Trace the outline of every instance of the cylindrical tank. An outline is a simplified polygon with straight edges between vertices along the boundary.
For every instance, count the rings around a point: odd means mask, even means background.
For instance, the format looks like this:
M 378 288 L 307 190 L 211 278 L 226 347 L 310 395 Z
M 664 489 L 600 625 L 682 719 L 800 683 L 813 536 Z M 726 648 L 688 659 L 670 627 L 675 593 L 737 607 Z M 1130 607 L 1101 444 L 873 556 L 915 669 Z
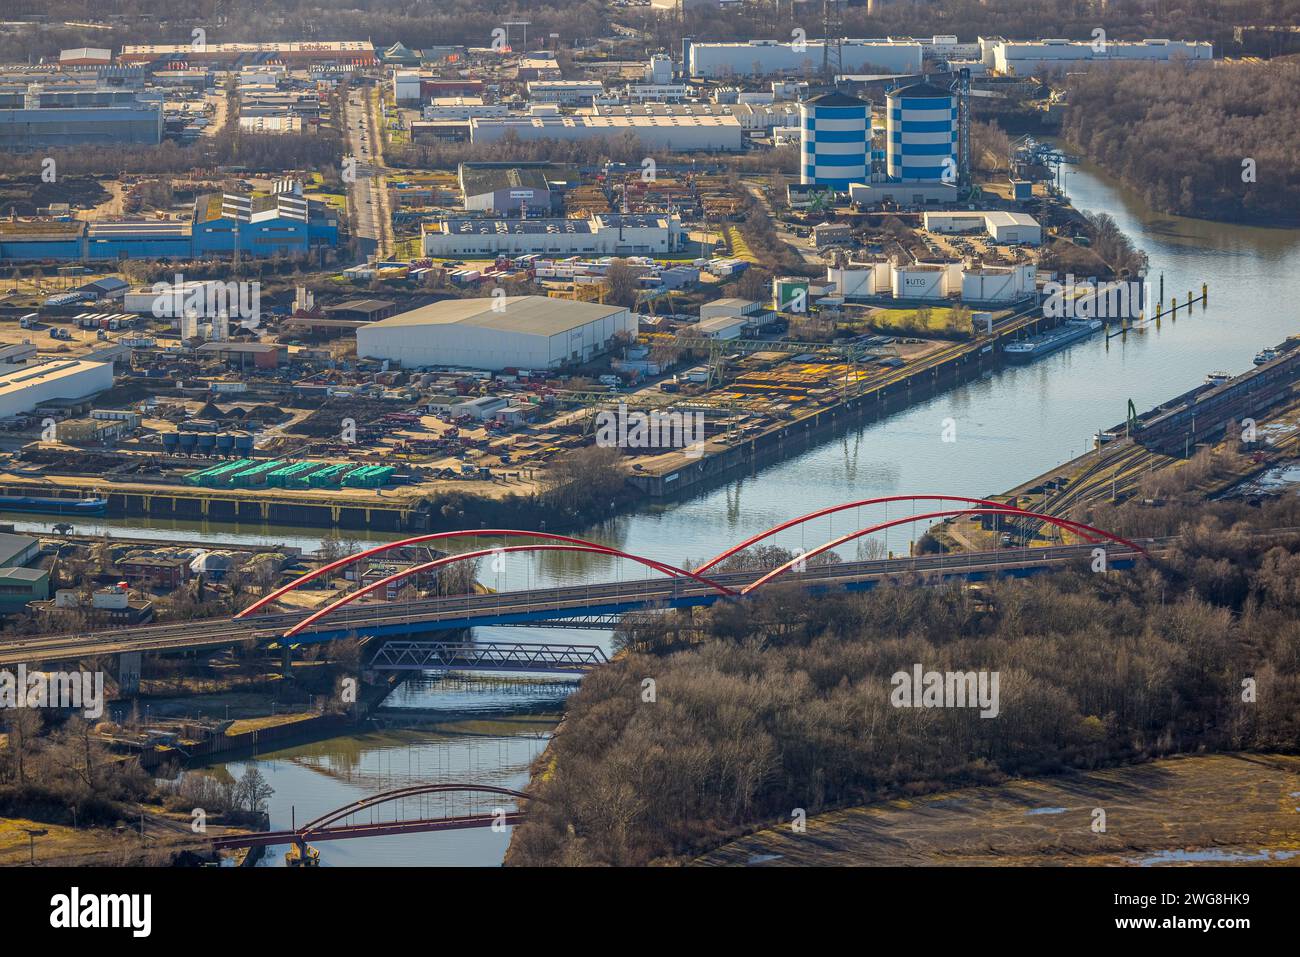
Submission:
M 216 437 L 216 450 L 218 454 L 227 455 L 231 453 L 234 448 L 234 435 L 230 433 L 219 433 Z
M 870 122 L 870 106 L 867 101 L 836 91 L 809 98 L 800 105 L 802 134 L 801 139 L 800 183 L 824 185 L 839 190 L 846 190 L 851 183 L 865 183 L 869 175 Z
M 216 435 L 212 433 L 200 433 L 197 437 L 196 451 L 200 454 L 209 455 L 214 452 L 216 445 Z
M 179 445 L 181 450 L 187 452 L 193 451 L 197 443 L 198 434 L 191 432 L 181 432 L 179 435 Z
M 254 439 L 252 433 L 237 433 L 235 436 L 235 451 L 243 457 L 254 450 Z
M 920 82 L 896 89 L 887 94 L 886 126 L 888 150 L 887 173 L 891 181 L 908 181 L 957 183 L 958 118 L 956 97 L 951 91 L 928 82 Z
M 174 452 L 177 448 L 179 444 L 179 434 L 175 432 L 165 432 L 161 434 L 162 444 L 165 451 Z

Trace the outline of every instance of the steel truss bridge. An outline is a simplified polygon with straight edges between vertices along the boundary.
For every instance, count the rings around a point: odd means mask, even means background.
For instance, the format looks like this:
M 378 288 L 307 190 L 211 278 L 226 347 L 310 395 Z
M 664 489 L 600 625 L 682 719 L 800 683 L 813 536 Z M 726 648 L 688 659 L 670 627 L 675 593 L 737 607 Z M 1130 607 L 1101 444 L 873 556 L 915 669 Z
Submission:
M 556 643 L 495 642 L 491 643 L 415 641 L 391 640 L 384 643 L 366 667 L 372 670 L 440 671 L 457 670 L 490 671 L 523 671 L 563 675 L 583 673 L 609 661 L 600 646 Z

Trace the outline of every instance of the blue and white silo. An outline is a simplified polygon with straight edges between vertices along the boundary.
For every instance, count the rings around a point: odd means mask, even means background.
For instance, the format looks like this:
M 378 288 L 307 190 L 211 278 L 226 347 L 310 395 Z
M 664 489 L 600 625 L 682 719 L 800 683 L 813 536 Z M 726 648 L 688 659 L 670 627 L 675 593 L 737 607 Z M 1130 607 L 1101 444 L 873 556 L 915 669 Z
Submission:
M 891 91 L 886 97 L 887 175 L 891 181 L 958 182 L 958 104 L 956 95 L 951 91 L 927 82 L 920 82 Z
M 866 183 L 870 170 L 870 105 L 867 101 L 839 92 L 828 92 L 801 102 L 801 154 L 800 181 L 804 184 L 825 185 L 841 191 L 847 189 L 850 183 Z

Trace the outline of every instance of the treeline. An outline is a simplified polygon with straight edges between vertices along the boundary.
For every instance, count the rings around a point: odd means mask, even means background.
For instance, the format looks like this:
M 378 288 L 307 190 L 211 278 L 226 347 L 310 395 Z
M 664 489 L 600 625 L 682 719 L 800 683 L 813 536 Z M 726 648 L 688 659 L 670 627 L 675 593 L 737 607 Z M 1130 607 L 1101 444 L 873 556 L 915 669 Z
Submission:
M 179 174 L 222 167 L 243 167 L 252 171 L 319 170 L 337 179 L 343 143 L 335 130 L 323 129 L 318 133 L 288 134 L 249 134 L 235 129 L 182 146 L 168 140 L 157 146 L 109 145 L 83 145 L 62 149 L 46 149 L 22 152 L 0 152 L 0 167 L 17 176 L 40 175 L 44 157 L 54 158 L 58 175 L 93 175 L 113 177 L 126 174 L 165 173 Z
M 61 48 L 84 46 L 113 47 L 115 52 L 125 43 L 190 42 L 193 27 L 206 29 L 208 42 L 311 39 L 328 40 L 372 38 L 384 47 L 399 40 L 414 49 L 439 44 L 460 44 L 484 47 L 492 43 L 492 30 L 519 17 L 519 4 L 505 0 L 279 0 L 269 3 L 264 0 L 192 0 L 167 5 L 166 15 L 160 15 L 156 0 L 122 0 L 113 4 L 113 14 L 119 18 L 112 30 L 80 29 L 56 25 L 58 20 L 98 21 L 107 13 L 102 6 L 82 0 L 12 0 L 6 3 L 5 19 L 36 15 L 52 22 L 49 28 L 0 34 L 0 61 L 26 62 L 29 57 L 56 56 Z M 529 46 L 538 47 L 537 39 L 556 32 L 566 44 L 608 34 L 609 6 L 594 0 L 560 3 L 542 1 L 527 4 Z M 513 27 L 511 39 L 518 43 L 523 32 Z
M 1300 21 L 1300 0 L 1281 0 L 1244 4 L 1236 0 L 1204 0 L 1182 4 L 1170 1 L 1109 3 L 1101 10 L 1098 4 L 1073 0 L 948 0 L 939 7 L 930 0 L 898 0 L 888 3 L 844 7 L 845 37 L 913 36 L 929 38 L 937 33 L 956 34 L 962 41 L 973 41 L 978 36 L 1002 36 L 1013 38 L 1063 37 L 1090 41 L 1096 28 L 1105 28 L 1110 39 L 1170 38 L 1211 40 L 1218 51 L 1242 51 L 1265 55 L 1287 48 L 1251 37 L 1244 48 L 1234 32 L 1237 27 L 1290 25 Z M 809 37 L 821 37 L 820 6 L 796 7 L 792 16 L 789 5 L 746 4 L 742 11 L 687 10 L 684 30 L 670 16 L 647 14 L 645 20 L 659 43 L 672 46 L 681 33 L 712 40 L 744 40 L 758 38 L 789 40 L 792 28 L 803 27 Z
M 1068 86 L 1069 100 L 1062 131 L 1065 138 L 1140 194 L 1145 202 L 1162 212 L 1213 219 L 1283 225 L 1300 224 L 1300 163 L 1294 147 L 1300 140 L 1300 102 L 1294 93 L 1300 80 L 1300 64 L 1282 63 L 1184 67 L 1169 64 L 1114 67 L 1070 76 Z
M 906 580 L 863 595 L 808 596 L 781 588 L 744 603 L 723 603 L 704 613 L 673 612 L 628 623 L 622 639 L 634 651 L 585 678 L 549 751 L 547 774 L 535 777 L 528 821 L 515 832 L 509 864 L 638 864 L 682 859 L 754 826 L 820 810 L 1027 775 L 1061 772 L 1205 749 L 1296 750 L 1300 734 L 1300 535 L 1263 542 L 1247 534 L 1253 528 L 1300 525 L 1300 505 L 1292 500 L 1264 509 L 1210 509 L 1168 561 L 1117 574 L 1095 574 L 1085 567 L 1031 580 L 991 583 L 978 592 L 956 587 L 918 587 Z M 985 719 L 974 709 L 893 707 L 890 677 L 919 663 L 926 670 L 999 673 L 998 716 Z

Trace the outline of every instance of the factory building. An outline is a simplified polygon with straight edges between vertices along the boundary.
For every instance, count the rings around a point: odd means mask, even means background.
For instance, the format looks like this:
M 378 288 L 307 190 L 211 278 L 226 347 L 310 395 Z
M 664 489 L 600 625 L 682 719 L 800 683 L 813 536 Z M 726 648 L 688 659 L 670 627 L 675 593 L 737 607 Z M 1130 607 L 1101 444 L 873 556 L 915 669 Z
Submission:
M 461 163 L 459 167 L 458 176 L 466 210 L 490 213 L 516 213 L 525 207 L 531 211 L 544 214 L 551 211 L 554 205 L 551 185 L 546 175 L 552 167 L 546 163 L 527 164 Z
M 23 97 L 22 103 L 0 106 L 0 149 L 21 150 L 107 144 L 120 145 L 157 145 L 162 141 L 164 118 L 160 103 L 138 101 L 130 91 L 53 91 L 48 96 L 35 84 Z
M 956 97 L 950 90 L 922 81 L 887 93 L 886 135 L 887 139 L 887 173 L 890 180 L 897 182 L 955 182 L 957 177 L 958 117 Z
M 372 42 L 359 41 L 292 41 L 207 43 L 198 45 L 190 43 L 125 45 L 117 60 L 121 63 L 153 63 L 182 64 L 181 69 L 191 63 L 226 66 L 238 66 L 248 62 L 280 64 L 290 67 L 325 66 L 356 68 L 373 68 L 379 64 Z
M 731 116 L 666 115 L 618 116 L 574 116 L 544 115 L 527 117 L 475 118 L 470 120 L 471 141 L 476 144 L 498 142 L 511 134 L 523 141 L 550 139 L 568 141 L 618 137 L 630 134 L 638 138 L 646 149 L 684 152 L 701 150 L 718 151 L 738 151 L 742 149 L 743 133 L 740 123 Z
M 113 387 L 113 363 L 79 360 L 65 360 L 7 367 L 0 374 L 0 421 L 29 413 L 42 404 L 56 401 L 84 399 Z
M 528 369 L 554 368 L 570 362 L 584 362 L 606 350 L 617 335 L 635 336 L 639 320 L 624 307 L 571 301 L 539 296 L 442 300 L 357 329 L 357 356 L 399 362 L 406 368 L 448 366 L 481 369 L 523 368 Z
M 697 79 L 718 79 L 765 76 L 814 74 L 820 72 L 824 58 L 824 41 L 810 39 L 801 46 L 776 40 L 759 40 L 743 42 L 691 43 L 689 47 L 689 75 Z M 922 44 L 913 40 L 869 39 L 843 39 L 839 45 L 840 73 L 919 73 L 922 68 Z
M 589 106 L 604 94 L 603 83 L 596 81 L 555 79 L 530 81 L 527 85 L 529 99 L 534 103 L 573 106 Z
M 1107 40 L 1103 43 L 1062 39 L 1046 39 L 1035 41 L 1010 41 L 1000 38 L 981 38 L 982 60 L 986 66 L 1005 75 L 1028 76 L 1056 67 L 1077 70 L 1095 63 L 1156 62 L 1182 61 L 1187 62 L 1207 62 L 1213 60 L 1213 46 L 1210 42 L 1157 39 L 1130 41 Z
M 424 120 L 437 122 L 466 121 L 473 117 L 507 116 L 509 111 L 505 104 L 486 104 L 481 97 L 437 97 L 423 108 L 422 115 Z
M 971 211 L 967 212 L 924 212 L 924 229 L 929 232 L 951 234 L 956 233 L 983 232 L 999 243 L 1017 243 L 1029 245 L 1039 245 L 1042 239 L 1041 225 L 1029 214 L 1007 211 Z
M 484 258 L 502 255 L 591 255 L 604 256 L 665 255 L 681 248 L 684 234 L 679 218 L 672 216 L 643 215 L 602 215 L 587 219 L 528 219 L 524 220 L 448 219 L 432 227 L 425 226 L 422 237 L 424 255 L 435 258 L 472 257 Z
M 56 260 L 115 261 L 123 259 L 200 259 L 216 254 L 232 254 L 237 249 L 241 256 L 262 257 L 279 253 L 306 254 L 314 245 L 335 245 L 338 240 L 338 215 L 321 202 L 309 200 L 292 190 L 265 197 L 236 194 L 205 194 L 196 199 L 192 220 L 144 220 L 96 223 L 73 221 L 0 222 L 0 260 Z
M 801 106 L 801 150 L 800 183 L 823 185 L 839 190 L 846 190 L 850 183 L 865 181 L 870 171 L 870 106 L 867 101 L 838 92 L 830 92 L 807 100 Z

